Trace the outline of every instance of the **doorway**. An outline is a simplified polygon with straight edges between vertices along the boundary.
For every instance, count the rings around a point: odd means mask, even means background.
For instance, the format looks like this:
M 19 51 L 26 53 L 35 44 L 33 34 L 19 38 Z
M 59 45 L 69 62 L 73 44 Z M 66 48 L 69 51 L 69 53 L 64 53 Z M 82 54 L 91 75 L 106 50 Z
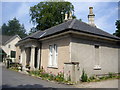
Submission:
M 39 48 L 37 46 L 35 49 L 35 64 L 34 65 L 36 69 L 37 67 L 37 65 L 38 53 Z

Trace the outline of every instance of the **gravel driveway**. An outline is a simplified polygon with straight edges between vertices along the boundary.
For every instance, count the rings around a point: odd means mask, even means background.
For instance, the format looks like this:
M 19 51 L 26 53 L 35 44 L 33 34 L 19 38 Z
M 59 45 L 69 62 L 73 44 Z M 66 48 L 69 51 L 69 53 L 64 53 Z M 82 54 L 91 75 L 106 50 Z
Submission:
M 75 85 L 76 87 L 83 88 L 118 88 L 119 87 L 120 88 L 118 84 L 118 81 L 120 84 L 120 79 L 118 80 L 119 79 L 115 79 L 111 80 L 108 80 L 97 82 L 83 83 Z

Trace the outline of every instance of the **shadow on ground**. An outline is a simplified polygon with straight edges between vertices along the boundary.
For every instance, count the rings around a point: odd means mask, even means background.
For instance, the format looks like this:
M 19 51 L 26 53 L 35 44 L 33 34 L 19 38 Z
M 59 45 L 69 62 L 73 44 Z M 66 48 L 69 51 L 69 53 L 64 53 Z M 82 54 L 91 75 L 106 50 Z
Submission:
M 118 88 L 58 88 L 46 87 L 41 86 L 43 85 L 36 84 L 32 85 L 26 84 L 28 85 L 19 85 L 15 87 L 13 87 L 9 85 L 2 85 L 2 90 L 15 90 L 13 89 L 18 90 L 22 90 L 20 89 L 27 90 L 118 90 Z M 0 85 L 0 87 L 1 87 L 1 86 Z
M 15 87 L 8 85 L 2 85 L 2 88 L 43 88 L 43 86 L 38 84 L 31 85 L 27 84 L 28 85 L 19 85 Z
M 8 85 L 2 85 L 2 90 L 15 90 L 13 89 L 18 90 L 24 89 L 23 90 L 25 89 L 26 90 L 52 90 L 52 88 L 50 87 L 43 87 L 42 85 L 36 84 L 32 85 L 26 84 L 28 85 L 19 85 L 15 87 Z

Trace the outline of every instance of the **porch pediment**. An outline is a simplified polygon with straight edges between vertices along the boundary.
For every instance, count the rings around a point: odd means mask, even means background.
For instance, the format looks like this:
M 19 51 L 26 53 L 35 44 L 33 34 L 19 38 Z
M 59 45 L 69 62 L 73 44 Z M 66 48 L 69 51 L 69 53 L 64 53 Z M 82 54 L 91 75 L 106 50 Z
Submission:
M 26 48 L 29 47 L 39 47 L 40 46 L 40 42 L 36 40 L 32 39 L 33 40 L 29 39 L 27 40 L 22 41 L 24 42 L 19 43 L 19 46 L 22 47 Z

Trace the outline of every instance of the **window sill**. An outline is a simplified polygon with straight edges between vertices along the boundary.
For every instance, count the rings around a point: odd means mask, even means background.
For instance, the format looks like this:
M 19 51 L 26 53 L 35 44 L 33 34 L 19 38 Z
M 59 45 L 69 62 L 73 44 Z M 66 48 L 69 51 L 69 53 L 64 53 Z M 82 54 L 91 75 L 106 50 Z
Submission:
M 94 70 L 101 70 L 101 67 L 99 65 L 95 65 Z
M 59 68 L 54 66 L 49 66 L 46 68 L 50 68 L 57 69 Z

